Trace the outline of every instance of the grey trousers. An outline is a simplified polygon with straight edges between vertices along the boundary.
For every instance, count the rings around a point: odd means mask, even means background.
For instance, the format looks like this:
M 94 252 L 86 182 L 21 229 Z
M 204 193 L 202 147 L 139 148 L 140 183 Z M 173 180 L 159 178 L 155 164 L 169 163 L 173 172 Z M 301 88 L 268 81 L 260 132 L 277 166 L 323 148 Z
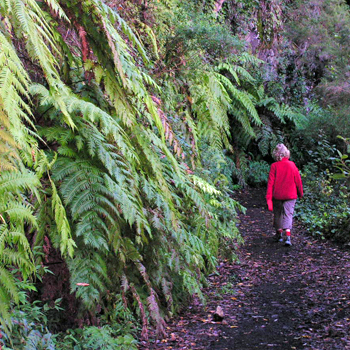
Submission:
M 296 199 L 290 200 L 275 200 L 274 198 L 273 203 L 274 221 L 274 225 L 275 229 L 292 229 L 293 220 L 294 206 L 295 208 Z

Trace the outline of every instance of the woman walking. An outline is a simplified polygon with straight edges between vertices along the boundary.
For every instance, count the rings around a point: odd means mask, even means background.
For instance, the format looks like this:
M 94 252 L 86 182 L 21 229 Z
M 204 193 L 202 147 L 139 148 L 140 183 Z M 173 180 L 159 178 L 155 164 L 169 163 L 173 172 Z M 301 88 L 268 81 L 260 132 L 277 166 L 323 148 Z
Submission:
M 274 215 L 274 226 L 276 230 L 275 240 L 278 241 L 283 242 L 283 231 L 285 230 L 286 237 L 285 246 L 291 246 L 291 233 L 294 209 L 297 198 L 301 198 L 303 195 L 303 188 L 300 173 L 294 162 L 290 161 L 290 152 L 284 144 L 278 144 L 272 154 L 273 157 L 276 162 L 272 164 L 270 169 L 267 188 L 266 198 L 269 211 L 273 211 Z

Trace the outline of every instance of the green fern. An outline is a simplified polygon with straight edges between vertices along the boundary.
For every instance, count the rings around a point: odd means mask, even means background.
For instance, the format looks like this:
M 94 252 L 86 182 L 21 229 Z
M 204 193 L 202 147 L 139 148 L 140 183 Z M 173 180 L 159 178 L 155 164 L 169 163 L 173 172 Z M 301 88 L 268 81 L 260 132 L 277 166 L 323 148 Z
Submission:
M 292 109 L 291 107 L 284 104 L 279 104 L 274 98 L 270 97 L 271 98 L 264 97 L 259 101 L 259 105 L 265 107 L 269 110 L 273 112 L 276 117 L 283 123 L 285 123 L 287 119 L 291 121 L 298 127 L 302 126 L 305 121 L 306 117 L 304 115 L 297 111 Z
M 39 251 L 47 237 L 69 266 L 71 289 L 82 302 L 82 307 L 93 314 L 97 305 L 108 303 L 108 295 L 122 293 L 124 304 L 140 316 L 145 337 L 149 320 L 155 323 L 159 334 L 164 332 L 163 312 L 160 300 L 166 300 L 168 312 L 173 312 L 184 292 L 201 294 L 200 287 L 205 273 L 214 269 L 220 244 L 226 239 L 240 240 L 234 221 L 239 205 L 229 197 L 229 193 L 216 188 L 210 179 L 203 179 L 201 172 L 192 175 L 187 163 L 197 164 L 200 170 L 199 145 L 207 138 L 215 149 L 230 148 L 230 117 L 236 118 L 246 133 L 252 136 L 252 125 L 260 125 L 255 108 L 255 97 L 242 87 L 246 84 L 255 85 L 254 79 L 236 61 L 231 66 L 232 81 L 209 65 L 198 65 L 196 70 L 183 75 L 177 81 L 151 74 L 152 63 L 138 37 L 118 14 L 102 1 L 46 0 L 40 5 L 34 0 L 0 0 L 0 12 L 5 24 L 0 27 L 0 119 L 3 126 L 0 135 L 0 150 L 4 150 L 0 183 L 1 215 L 1 231 L 5 249 L 0 261 L 3 265 L 0 283 L 0 312 L 5 315 L 11 298 L 16 302 L 18 293 L 7 271 L 10 266 L 17 266 L 25 278 L 31 273 L 34 259 L 25 236 L 25 229 L 35 233 L 34 248 Z M 20 43 L 27 63 L 35 71 L 33 83 L 17 54 L 14 43 Z M 154 56 L 161 55 L 164 49 L 148 27 L 144 27 L 153 46 Z M 171 98 L 162 94 L 165 84 L 177 97 Z M 75 41 L 71 42 L 61 33 L 70 30 Z M 249 57 L 242 56 L 242 60 L 254 61 Z M 29 191 L 33 194 L 29 199 L 26 195 Z
M 26 121 L 29 125 L 33 125 L 30 117 L 32 116 L 29 105 L 23 99 L 30 99 L 27 91 L 29 83 L 29 77 L 17 55 L 14 48 L 10 43 L 4 33 L 0 29 L 0 121 L 3 126 L 7 128 L 9 134 L 5 134 L 5 131 L 2 132 L 2 140 L 10 145 L 17 146 L 26 147 L 29 140 L 30 131 L 23 125 L 22 120 Z
M 12 302 L 19 303 L 19 292 L 13 275 L 9 269 L 18 268 L 25 281 L 34 271 L 33 257 L 29 243 L 26 237 L 25 224 L 29 225 L 33 229 L 37 228 L 37 221 L 33 214 L 33 208 L 28 203 L 24 196 L 25 191 L 32 189 L 40 185 L 38 179 L 34 174 L 28 172 L 12 171 L 3 171 L 0 175 L 0 197 L 1 201 L 0 208 L 0 306 L 1 322 L 5 329 L 11 325 L 8 311 Z

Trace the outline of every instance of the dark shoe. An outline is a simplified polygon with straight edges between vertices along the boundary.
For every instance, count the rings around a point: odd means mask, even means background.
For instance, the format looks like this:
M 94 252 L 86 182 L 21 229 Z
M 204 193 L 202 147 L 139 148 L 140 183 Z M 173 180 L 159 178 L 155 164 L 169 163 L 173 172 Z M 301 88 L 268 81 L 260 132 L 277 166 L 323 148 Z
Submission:
M 277 233 L 273 236 L 273 240 L 276 242 L 283 242 L 282 234 L 278 233 Z

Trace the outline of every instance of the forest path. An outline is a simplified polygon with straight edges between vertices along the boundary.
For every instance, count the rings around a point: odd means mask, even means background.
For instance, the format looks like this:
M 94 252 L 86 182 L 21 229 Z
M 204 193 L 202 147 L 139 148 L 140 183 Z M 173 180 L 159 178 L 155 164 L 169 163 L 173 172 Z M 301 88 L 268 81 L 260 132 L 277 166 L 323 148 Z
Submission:
M 230 349 L 241 350 L 264 349 L 317 349 L 321 350 L 350 349 L 350 254 L 348 250 L 341 249 L 330 242 L 319 241 L 307 236 L 297 224 L 292 233 L 292 247 L 286 247 L 281 243 L 273 242 L 272 214 L 265 209 L 264 192 L 259 190 L 242 195 L 240 201 L 247 209 L 246 214 L 240 214 L 240 229 L 246 244 L 238 250 L 240 264 L 223 260 L 218 267 L 218 275 L 211 276 L 209 286 L 203 290 L 207 300 L 205 307 L 195 300 L 181 315 L 168 324 L 169 338 L 139 347 L 142 349 L 202 349 L 219 350 Z M 217 306 L 221 306 L 225 315 L 223 322 L 214 322 L 213 316 Z

